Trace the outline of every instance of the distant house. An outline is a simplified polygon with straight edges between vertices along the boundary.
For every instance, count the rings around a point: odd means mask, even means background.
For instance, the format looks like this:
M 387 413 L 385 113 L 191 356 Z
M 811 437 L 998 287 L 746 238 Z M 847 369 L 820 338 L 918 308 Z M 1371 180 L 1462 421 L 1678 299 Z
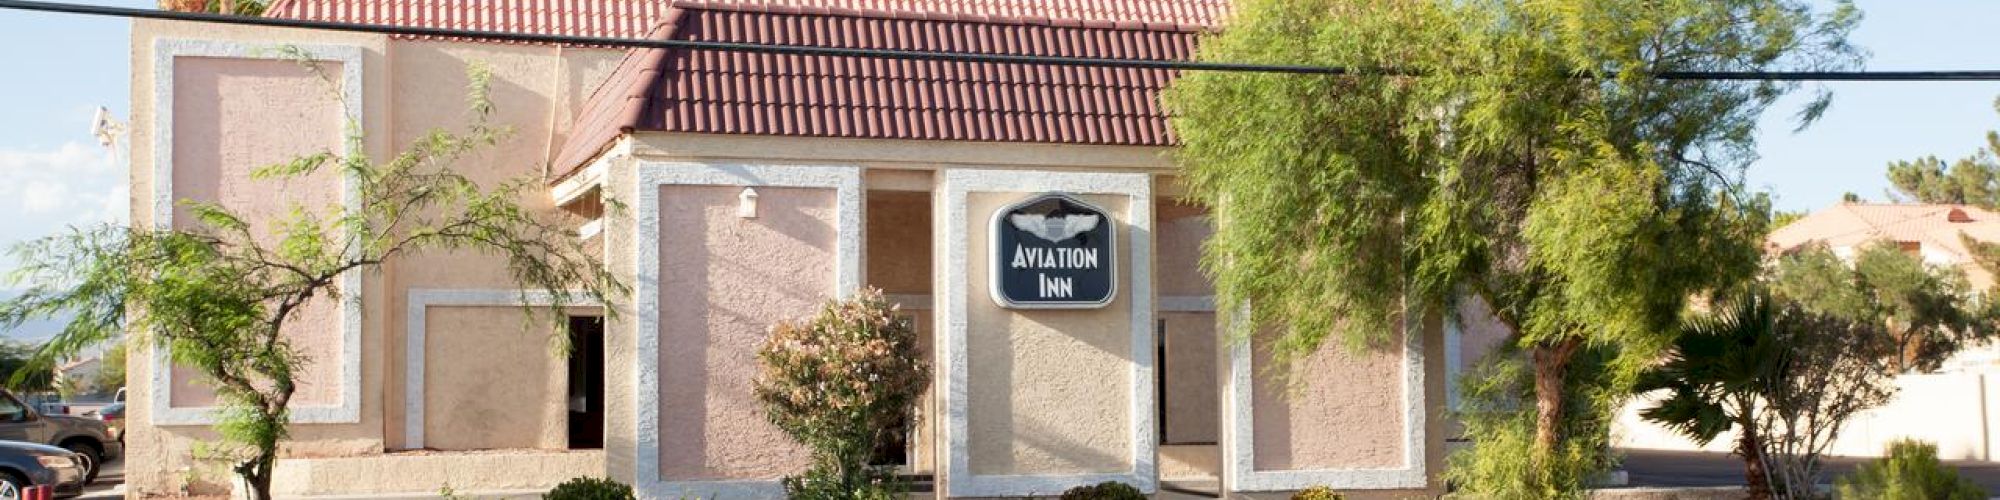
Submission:
M 1862 457 L 1881 456 L 1887 443 L 1899 439 L 1916 439 L 1937 443 L 1941 458 L 2000 462 L 2000 434 L 1991 424 L 1995 407 L 1992 389 L 2000 378 L 2000 344 L 1989 342 L 1969 346 L 1946 361 L 1939 373 L 1907 374 L 1896 377 L 1897 394 L 1889 403 L 1862 413 L 1845 423 L 1841 435 L 1827 452 L 1833 455 Z M 1842 203 L 1813 213 L 1774 231 L 1765 241 L 1770 252 L 1781 252 L 1821 241 L 1843 258 L 1851 258 L 1859 247 L 1879 241 L 1894 241 L 1906 252 L 1920 256 L 1929 264 L 1961 268 L 1975 289 L 1986 290 L 1994 284 L 1994 276 L 1976 264 L 1961 235 L 1980 241 L 2000 241 L 2000 214 L 1967 205 Z M 1614 447 L 1633 449 L 1698 450 L 1727 453 L 1736 439 L 1727 433 L 1705 444 L 1695 444 L 1673 430 L 1642 419 L 1639 412 L 1657 401 L 1644 396 L 1625 405 L 1615 425 Z
M 1977 265 L 1960 235 L 1965 235 L 1979 241 L 2000 241 L 2000 214 L 1969 205 L 1842 203 L 1816 212 L 1775 230 L 1767 239 L 1767 244 L 1775 251 L 1790 250 L 1815 241 L 1823 242 L 1842 258 L 1849 258 L 1860 245 L 1878 241 L 1894 241 L 1906 251 L 1922 256 L 1925 261 L 1935 265 L 1956 267 L 1963 271 L 1975 289 L 1984 290 L 1995 284 L 1994 275 Z
M 54 369 L 54 376 L 57 381 L 71 380 L 75 382 L 75 387 L 86 392 L 94 392 L 97 388 L 93 386 L 102 367 L 101 357 L 93 355 L 89 357 L 71 360 L 58 365 Z

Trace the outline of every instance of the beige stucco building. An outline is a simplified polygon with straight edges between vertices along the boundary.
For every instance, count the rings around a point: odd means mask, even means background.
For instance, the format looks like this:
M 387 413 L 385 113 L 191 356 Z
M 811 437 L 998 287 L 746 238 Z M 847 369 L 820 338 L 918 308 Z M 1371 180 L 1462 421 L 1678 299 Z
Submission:
M 1200 208 L 1181 203 L 1159 91 L 1172 77 L 1165 71 L 658 49 L 623 49 L 137 20 L 133 26 L 133 224 L 186 227 L 173 201 L 197 198 L 260 215 L 302 204 L 358 203 L 333 171 L 282 184 L 249 180 L 251 168 L 318 150 L 388 157 L 434 127 L 462 126 L 467 65 L 489 66 L 496 121 L 516 128 L 511 138 L 455 167 L 484 183 L 531 176 L 548 187 L 525 204 L 582 216 L 579 232 L 635 291 L 615 303 L 573 311 L 574 351 L 551 351 L 547 332 L 521 320 L 516 306 L 555 291 L 518 292 L 490 255 L 412 254 L 343 281 L 344 301 L 317 304 L 289 335 L 315 361 L 304 374 L 276 489 L 288 496 L 534 491 L 575 476 L 608 476 L 635 485 L 644 498 L 779 496 L 776 479 L 804 468 L 806 454 L 766 422 L 748 387 L 767 326 L 869 285 L 884 290 L 919 323 L 936 370 L 932 392 L 913 412 L 907 444 L 880 457 L 934 483 L 940 497 L 1046 496 L 1076 485 L 1116 479 L 1156 492 L 1164 481 L 1209 481 L 1231 492 L 1285 491 L 1324 484 L 1371 499 L 1441 491 L 1446 359 L 1461 365 L 1439 319 L 1411 320 L 1390 348 L 1353 354 L 1331 346 L 1309 362 L 1309 384 L 1290 392 L 1266 375 L 1259 345 L 1219 338 L 1210 288 L 1196 265 L 1210 222 Z M 1182 59 L 1226 10 L 1224 0 L 998 1 L 677 2 L 666 0 L 279 0 L 273 17 L 592 36 L 999 54 Z M 227 476 L 192 459 L 214 399 L 158 353 L 132 357 L 128 481 L 136 495 L 215 489 Z M 1102 254 L 1074 254 L 1109 286 L 1101 301 L 1035 309 L 999 298 L 1020 263 L 1000 248 L 1007 218 L 1053 192 L 1102 219 Z M 310 55 L 324 80 L 275 48 L 290 46 Z M 355 151 L 341 151 L 349 119 L 367 135 Z

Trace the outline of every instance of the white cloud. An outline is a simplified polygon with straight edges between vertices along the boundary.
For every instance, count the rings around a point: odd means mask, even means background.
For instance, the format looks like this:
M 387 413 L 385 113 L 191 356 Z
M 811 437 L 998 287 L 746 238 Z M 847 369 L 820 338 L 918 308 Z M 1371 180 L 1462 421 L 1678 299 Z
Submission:
M 56 226 L 105 222 L 122 222 L 126 219 L 127 187 L 124 173 L 110 152 L 93 144 L 71 141 L 52 149 L 0 149 L 0 218 L 24 217 Z M 12 239 L 31 238 L 36 235 L 0 234 L 0 238 Z

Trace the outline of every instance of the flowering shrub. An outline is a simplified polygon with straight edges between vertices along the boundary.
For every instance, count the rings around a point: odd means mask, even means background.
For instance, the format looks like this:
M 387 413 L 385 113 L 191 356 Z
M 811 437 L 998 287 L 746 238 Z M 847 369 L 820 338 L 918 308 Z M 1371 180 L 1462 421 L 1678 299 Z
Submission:
M 1060 500 L 1144 500 L 1148 498 L 1136 488 L 1125 483 L 1113 481 L 1107 481 L 1094 485 L 1088 485 L 1075 487 L 1066 491 L 1060 496 Z
M 544 495 L 544 500 L 631 500 L 636 498 L 633 490 L 630 486 L 605 478 L 579 477 L 565 481 Z
M 876 443 L 895 432 L 929 380 L 929 366 L 922 358 L 913 325 L 875 289 L 870 288 L 847 300 L 828 301 L 816 315 L 801 321 L 785 321 L 774 326 L 759 353 L 762 371 L 755 383 L 755 393 L 765 409 L 768 420 L 813 452 L 813 467 L 801 476 L 787 477 L 784 483 L 791 498 L 865 499 L 894 497 L 897 491 L 891 471 L 866 464 Z
M 1313 487 L 1295 493 L 1291 496 L 1291 500 L 1343 500 L 1345 497 L 1327 486 L 1322 485 Z

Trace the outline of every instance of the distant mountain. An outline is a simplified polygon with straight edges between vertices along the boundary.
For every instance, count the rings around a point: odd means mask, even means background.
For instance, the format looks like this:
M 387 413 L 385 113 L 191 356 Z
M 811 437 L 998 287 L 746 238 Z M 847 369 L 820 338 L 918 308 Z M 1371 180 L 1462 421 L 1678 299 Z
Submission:
M 52 337 L 65 326 L 73 315 L 65 313 L 54 318 L 33 321 L 25 323 L 15 328 L 0 332 L 0 339 L 38 343 L 42 342 Z M 19 290 L 0 290 L 0 300 L 10 299 L 18 295 Z

